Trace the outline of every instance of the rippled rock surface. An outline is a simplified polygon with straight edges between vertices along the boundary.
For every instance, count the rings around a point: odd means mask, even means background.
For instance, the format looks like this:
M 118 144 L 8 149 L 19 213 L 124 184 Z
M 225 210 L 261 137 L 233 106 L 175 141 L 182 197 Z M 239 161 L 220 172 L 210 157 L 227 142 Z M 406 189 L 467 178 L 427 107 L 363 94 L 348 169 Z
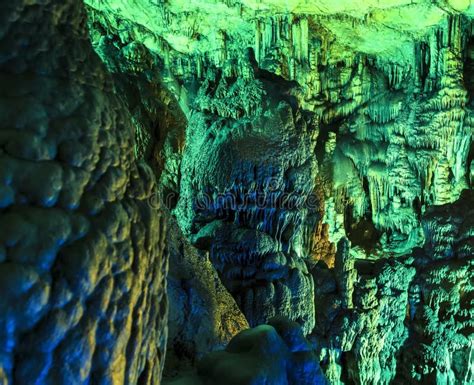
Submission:
M 165 252 L 166 225 L 164 219 L 147 201 L 155 186 L 155 177 L 149 167 L 135 160 L 133 128 L 129 114 L 117 95 L 110 77 L 90 44 L 83 5 L 78 1 L 18 1 L 0 4 L 0 144 L 0 381 L 1 385 L 44 384 L 157 384 L 160 380 L 165 351 L 167 315 L 166 286 L 167 258 Z

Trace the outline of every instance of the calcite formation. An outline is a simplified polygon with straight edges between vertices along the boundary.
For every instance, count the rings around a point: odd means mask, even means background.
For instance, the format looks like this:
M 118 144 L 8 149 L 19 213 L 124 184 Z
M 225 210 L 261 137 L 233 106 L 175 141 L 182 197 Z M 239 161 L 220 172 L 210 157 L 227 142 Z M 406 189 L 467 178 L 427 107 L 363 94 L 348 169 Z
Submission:
M 155 187 L 155 176 L 148 166 L 134 158 L 134 137 L 131 116 L 118 96 L 103 64 L 93 50 L 88 35 L 83 4 L 77 1 L 18 1 L 0 4 L 0 196 L 0 381 L 1 385 L 26 384 L 155 384 L 159 382 L 165 354 L 167 306 L 165 291 L 167 263 L 165 248 L 165 218 L 147 202 Z
M 220 280 L 216 271 L 207 255 L 200 250 L 194 248 L 183 235 L 176 222 L 170 220 L 169 227 L 168 251 L 170 260 L 168 282 L 169 315 L 168 320 L 168 350 L 166 360 L 166 367 L 167 377 L 171 377 L 182 371 L 183 367 L 189 368 L 193 366 L 209 352 L 224 348 L 237 333 L 249 328 L 248 321 Z
M 474 384 L 474 192 L 473 100 L 474 90 L 474 5 L 468 0 L 337 0 L 221 0 L 161 1 L 139 0 L 16 1 L 1 5 L 0 50 L 1 98 L 0 143 L 0 384 L 112 383 L 117 384 L 159 384 L 167 347 L 164 383 L 177 385 L 426 384 Z M 165 293 L 168 260 L 169 311 Z
M 210 250 L 210 257 L 224 284 L 233 295 L 253 327 L 280 313 L 300 322 L 308 334 L 314 324 L 313 294 L 315 289 L 303 259 L 302 251 L 304 230 L 311 225 L 319 207 L 304 204 L 312 193 L 312 176 L 317 163 L 311 155 L 316 143 L 299 111 L 292 110 L 290 102 L 282 97 L 272 97 L 270 82 L 254 80 L 251 72 L 249 80 L 238 80 L 226 91 L 227 85 L 232 79 L 221 78 L 214 94 L 209 94 L 208 85 L 204 83 L 205 90 L 198 90 L 199 108 L 189 121 L 187 143 L 181 167 L 182 173 L 190 177 L 181 181 L 180 198 L 176 212 L 182 226 L 197 246 Z M 215 120 L 213 110 L 213 103 L 231 116 Z M 250 95 L 245 94 L 250 84 L 255 84 Z M 262 111 L 275 110 L 268 118 Z M 284 95 L 285 89 L 277 91 Z

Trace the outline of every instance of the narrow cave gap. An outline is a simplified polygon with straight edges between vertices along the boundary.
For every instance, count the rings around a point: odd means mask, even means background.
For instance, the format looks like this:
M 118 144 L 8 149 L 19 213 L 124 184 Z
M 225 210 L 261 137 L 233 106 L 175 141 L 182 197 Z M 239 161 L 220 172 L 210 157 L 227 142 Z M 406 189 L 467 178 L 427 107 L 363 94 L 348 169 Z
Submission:
M 412 207 L 417 216 L 417 217 L 420 221 L 422 213 L 422 202 L 418 196 L 414 198 L 412 202 Z
M 325 123 L 321 122 L 319 126 L 319 133 L 316 146 L 315 153 L 318 163 L 318 164 L 323 165 L 324 163 L 324 157 L 326 153 L 325 150 L 325 145 L 329 138 L 329 133 L 333 132 L 334 133 L 338 134 L 341 126 L 344 122 L 344 120 L 341 116 L 340 118 L 334 119 L 330 123 Z M 334 166 L 337 167 L 337 165 Z
M 341 375 L 341 380 L 344 384 L 351 385 L 356 385 L 356 383 L 352 377 L 350 372 L 351 370 L 350 369 L 354 363 L 354 358 L 352 353 L 350 352 L 342 352 L 340 360 L 341 360 L 341 366 L 343 369 Z
M 293 80 L 288 80 L 281 76 L 261 68 L 259 68 L 256 74 L 257 79 L 261 80 L 265 85 L 268 93 L 275 95 L 279 95 L 284 100 L 291 106 L 293 113 L 293 117 L 295 117 L 294 113 L 299 109 L 298 101 L 296 97 L 290 94 L 292 88 L 298 84 Z
M 137 381 L 137 385 L 147 385 L 149 382 L 149 378 L 151 377 L 150 372 L 150 365 L 149 361 L 146 361 L 145 366 L 142 371 Z
M 375 227 L 371 218 L 366 214 L 356 223 L 352 222 L 350 226 L 347 230 L 347 236 L 353 246 L 359 246 L 363 248 L 368 255 L 373 251 L 377 244 L 382 234 L 382 232 Z
M 162 142 L 164 139 L 162 131 L 162 129 L 160 126 L 160 122 L 158 121 L 153 121 L 151 125 L 151 129 L 153 133 L 154 140 L 159 143 L 163 143 Z
M 368 179 L 365 175 L 362 179 L 362 183 L 364 192 L 366 197 L 368 197 L 370 196 L 370 192 Z M 369 203 L 367 210 L 367 211 L 371 216 L 372 212 L 372 208 L 370 204 Z
M 471 144 L 467 158 L 466 163 L 468 168 L 469 168 L 471 164 L 474 160 L 474 143 L 471 143 Z
M 353 222 L 353 208 L 354 208 L 352 203 L 347 203 L 344 209 L 344 225 L 345 231 L 348 235 L 351 231 L 351 226 Z
M 471 144 L 466 163 L 466 173 L 468 176 L 468 182 L 472 189 L 474 182 L 474 175 L 472 175 L 474 172 L 474 142 Z
M 421 90 L 425 90 L 426 85 L 426 81 L 428 77 L 430 69 L 430 47 L 428 43 L 424 42 L 420 42 L 417 48 L 418 52 L 417 59 L 418 57 L 419 73 L 421 86 Z
M 370 203 L 369 203 L 363 216 L 356 222 L 354 221 L 353 212 L 353 204 L 347 204 L 344 213 L 344 225 L 347 236 L 353 246 L 359 246 L 364 249 L 367 254 L 370 254 L 375 247 L 382 234 L 382 232 L 376 228 L 372 220 L 372 209 Z M 368 178 L 363 176 L 362 183 L 366 198 L 369 196 L 369 191 Z

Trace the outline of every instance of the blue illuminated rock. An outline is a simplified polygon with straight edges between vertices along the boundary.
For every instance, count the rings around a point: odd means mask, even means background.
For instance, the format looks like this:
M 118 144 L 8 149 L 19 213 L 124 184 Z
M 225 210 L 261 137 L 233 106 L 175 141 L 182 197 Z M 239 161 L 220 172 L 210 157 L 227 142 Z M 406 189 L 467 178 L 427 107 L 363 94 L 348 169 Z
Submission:
M 86 27 L 86 15 L 80 1 L 15 1 L 0 4 L 0 187 L 0 381 L 1 385 L 84 384 L 155 384 L 159 382 L 164 361 L 167 311 L 165 287 L 167 260 L 164 245 L 166 227 L 163 217 L 147 203 L 155 185 L 154 177 L 146 165 L 135 160 L 132 122 L 102 63 L 92 48 Z

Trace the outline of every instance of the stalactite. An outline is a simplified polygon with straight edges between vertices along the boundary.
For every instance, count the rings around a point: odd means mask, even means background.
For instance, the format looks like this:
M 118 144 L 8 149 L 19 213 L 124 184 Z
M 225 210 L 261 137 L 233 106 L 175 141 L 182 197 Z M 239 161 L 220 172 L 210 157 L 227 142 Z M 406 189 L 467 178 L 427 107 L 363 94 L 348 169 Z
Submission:
M 175 212 L 182 228 L 195 245 L 208 252 L 221 280 L 253 325 L 264 322 L 279 312 L 301 322 L 306 333 L 312 330 L 317 352 L 332 383 L 399 383 L 449 381 L 467 376 L 453 369 L 457 353 L 464 358 L 467 351 L 456 352 L 439 345 L 442 358 L 428 362 L 432 341 L 443 341 L 437 329 L 450 334 L 455 328 L 452 324 L 438 329 L 432 325 L 445 321 L 437 318 L 451 294 L 443 286 L 458 280 L 453 270 L 472 254 L 470 232 L 461 232 L 461 219 L 448 213 L 434 215 L 437 220 L 425 219 L 434 204 L 453 205 L 474 179 L 472 147 L 471 55 L 466 41 L 472 37 L 472 24 L 449 2 L 428 7 L 418 2 L 390 7 L 360 2 L 358 9 L 346 9 L 347 2 L 332 3 L 328 9 L 304 3 L 237 2 L 195 2 L 184 10 L 180 2 L 161 2 L 155 7 L 164 15 L 155 17 L 153 6 L 145 7 L 150 14 L 140 20 L 117 1 L 113 10 L 107 1 L 86 0 L 110 14 L 94 20 L 105 25 L 93 40 L 117 35 L 117 45 L 124 44 L 124 60 L 139 62 L 129 66 L 141 70 L 144 60 L 130 42 L 144 40 L 166 88 L 188 108 L 186 148 L 179 171 L 181 176 L 180 197 Z M 305 207 L 316 177 L 324 176 L 324 209 Z M 417 346 L 413 358 L 409 352 L 416 339 L 406 339 L 424 329 L 431 339 L 426 351 Z M 348 238 L 353 244 L 342 242 L 337 253 L 352 260 L 348 267 L 334 260 L 332 244 Z M 233 197 L 248 199 L 244 207 L 224 204 Z M 201 194 L 208 197 L 207 207 L 198 206 L 193 198 Z M 428 376 L 411 365 L 420 361 L 431 371 Z M 453 304 L 461 301 L 453 294 Z M 268 185 L 278 186 L 270 192 Z

